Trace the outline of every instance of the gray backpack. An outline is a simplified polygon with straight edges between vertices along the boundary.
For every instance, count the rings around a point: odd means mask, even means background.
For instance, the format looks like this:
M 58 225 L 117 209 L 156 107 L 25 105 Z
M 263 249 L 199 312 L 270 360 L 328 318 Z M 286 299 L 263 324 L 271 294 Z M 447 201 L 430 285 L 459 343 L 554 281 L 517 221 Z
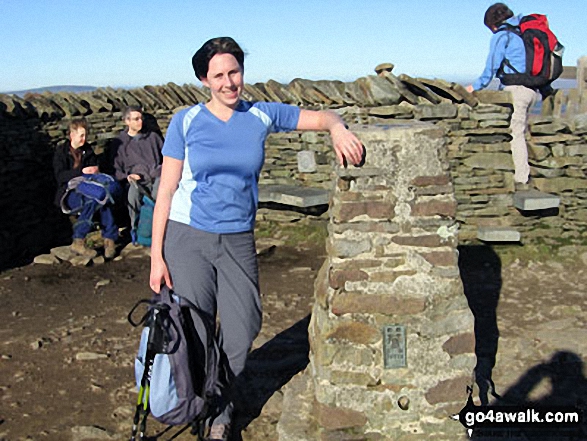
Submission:
M 216 413 L 214 400 L 219 396 L 219 350 L 216 337 L 214 322 L 188 301 L 174 294 L 166 287 L 162 287 L 161 292 L 150 300 L 140 300 L 129 313 L 129 321 L 134 327 L 144 324 L 135 365 L 135 375 L 139 396 L 133 424 L 133 433 L 131 439 L 134 440 L 140 423 L 140 440 L 144 437 L 147 416 L 150 412 L 156 420 L 164 424 L 173 425 L 192 424 L 193 433 L 204 431 L 204 422 Z M 132 318 L 140 304 L 148 304 L 148 310 L 138 322 Z

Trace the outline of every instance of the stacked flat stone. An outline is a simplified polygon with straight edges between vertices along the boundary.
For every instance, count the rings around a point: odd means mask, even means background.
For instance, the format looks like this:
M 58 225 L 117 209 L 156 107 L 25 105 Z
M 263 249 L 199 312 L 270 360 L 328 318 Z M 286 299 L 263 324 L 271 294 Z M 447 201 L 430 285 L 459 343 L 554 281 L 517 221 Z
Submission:
M 403 74 L 398 81 L 389 71 L 384 71 L 382 75 L 362 77 L 352 82 L 330 81 L 314 81 L 302 79 L 296 79 L 285 85 L 272 80 L 265 83 L 246 84 L 242 98 L 253 101 L 272 101 L 309 107 L 320 107 L 337 108 L 349 106 L 367 107 L 396 105 L 403 101 L 411 102 L 415 101 L 439 104 L 446 96 L 458 103 L 471 97 L 463 88 L 456 92 L 456 85 L 436 80 L 419 81 Z M 208 100 L 210 95 L 207 89 L 188 84 L 179 86 L 171 82 L 165 85 L 128 89 L 98 88 L 92 91 L 80 93 L 59 92 L 30 93 L 23 96 L 0 94 L 0 117 L 11 118 L 39 118 L 44 121 L 105 113 L 121 112 L 127 105 L 141 105 L 146 112 L 153 113 L 159 111 L 174 111 L 179 108 Z M 417 94 L 421 100 L 414 98 Z

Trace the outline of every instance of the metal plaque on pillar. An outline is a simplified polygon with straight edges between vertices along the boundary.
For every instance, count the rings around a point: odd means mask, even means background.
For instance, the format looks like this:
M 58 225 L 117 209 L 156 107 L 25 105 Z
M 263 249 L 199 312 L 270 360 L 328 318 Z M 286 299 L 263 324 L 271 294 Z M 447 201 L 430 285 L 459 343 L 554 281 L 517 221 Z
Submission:
M 384 369 L 393 369 L 402 368 L 407 366 L 406 345 L 406 340 L 405 325 L 388 325 L 383 327 L 383 343 L 384 365 Z

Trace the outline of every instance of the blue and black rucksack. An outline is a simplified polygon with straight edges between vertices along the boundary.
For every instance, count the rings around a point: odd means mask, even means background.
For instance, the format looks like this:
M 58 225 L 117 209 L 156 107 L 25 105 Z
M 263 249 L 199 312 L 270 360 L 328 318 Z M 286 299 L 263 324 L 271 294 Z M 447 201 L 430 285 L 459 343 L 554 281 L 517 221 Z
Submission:
M 159 422 L 169 425 L 192 425 L 192 433 L 198 433 L 202 438 L 206 422 L 218 414 L 217 398 L 220 394 L 219 375 L 219 350 L 216 337 L 215 323 L 201 311 L 185 299 L 176 295 L 166 287 L 162 287 L 159 295 L 154 295 L 151 300 L 141 300 L 133 307 L 128 317 L 130 323 L 136 327 L 144 325 L 135 364 L 135 377 L 139 394 L 133 424 L 132 440 L 136 440 L 137 430 L 141 441 L 145 435 L 147 417 L 149 413 Z M 140 320 L 135 321 L 133 315 L 141 304 L 148 304 L 148 310 Z
M 87 199 L 90 199 L 102 206 L 108 203 L 114 204 L 116 199 L 120 197 L 122 189 L 116 180 L 110 175 L 102 173 L 86 174 L 73 178 L 68 182 L 66 190 L 60 201 L 62 212 L 66 214 L 75 214 L 82 210 L 83 205 L 78 207 L 72 207 L 68 206 L 67 201 L 68 197 L 71 192 L 75 192 Z

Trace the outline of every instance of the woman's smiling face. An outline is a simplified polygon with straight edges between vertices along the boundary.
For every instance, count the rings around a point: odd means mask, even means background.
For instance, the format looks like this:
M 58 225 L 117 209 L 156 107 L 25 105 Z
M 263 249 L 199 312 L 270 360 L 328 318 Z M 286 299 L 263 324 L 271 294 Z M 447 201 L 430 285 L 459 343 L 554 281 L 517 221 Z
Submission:
M 201 79 L 203 85 L 209 88 L 212 96 L 211 101 L 215 101 L 218 104 L 234 109 L 238 103 L 244 86 L 243 74 L 243 70 L 234 56 L 230 54 L 220 53 L 213 56 L 209 61 L 208 70 L 206 77 Z

